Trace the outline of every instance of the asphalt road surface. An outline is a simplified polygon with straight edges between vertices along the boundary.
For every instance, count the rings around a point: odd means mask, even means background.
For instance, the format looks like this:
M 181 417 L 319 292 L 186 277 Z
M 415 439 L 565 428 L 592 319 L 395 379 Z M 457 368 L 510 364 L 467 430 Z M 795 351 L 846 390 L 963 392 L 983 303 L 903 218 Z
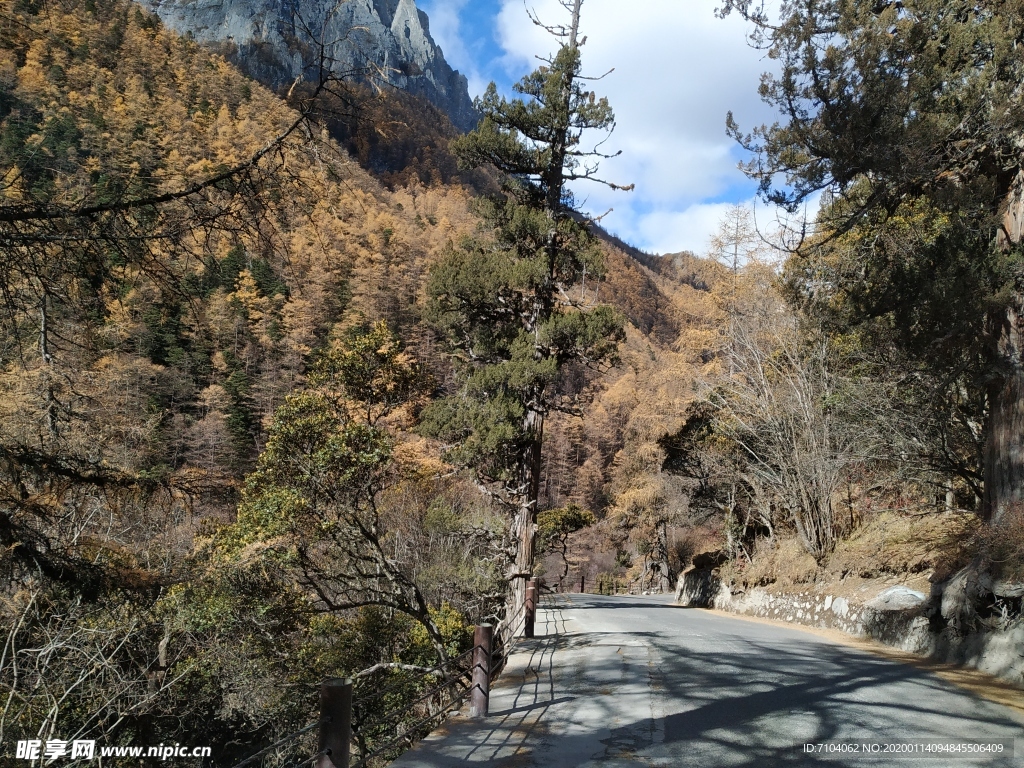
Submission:
M 1024 718 L 1010 709 L 978 698 L 927 672 L 786 627 L 750 622 L 672 605 L 668 598 L 568 595 L 549 600 L 537 619 L 537 639 L 523 641 L 491 693 L 490 715 L 485 721 L 454 718 L 394 764 L 395 768 L 445 768 L 474 765 L 514 768 L 624 768 L 638 766 L 713 768 L 792 766 L 948 768 L 958 766 L 1024 766 Z M 993 751 L 966 753 L 967 745 L 981 743 Z

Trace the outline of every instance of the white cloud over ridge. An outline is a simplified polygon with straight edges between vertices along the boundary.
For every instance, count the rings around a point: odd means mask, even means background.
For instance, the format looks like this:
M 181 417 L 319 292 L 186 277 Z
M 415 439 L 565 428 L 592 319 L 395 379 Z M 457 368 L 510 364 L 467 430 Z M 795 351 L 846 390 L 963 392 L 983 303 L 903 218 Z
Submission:
M 739 147 L 725 133 L 725 114 L 732 109 L 741 127 L 748 129 L 776 118 L 756 94 L 762 72 L 773 64 L 762 53 L 747 46 L 745 22 L 734 16 L 718 20 L 713 11 L 722 0 L 585 0 L 580 32 L 588 38 L 583 51 L 584 75 L 599 75 L 613 68 L 612 74 L 593 85 L 598 94 L 607 96 L 617 116 L 617 131 L 603 149 L 623 154 L 602 164 L 602 176 L 619 184 L 637 184 L 633 193 L 616 193 L 594 184 L 581 183 L 573 190 L 588 212 L 598 215 L 614 207 L 603 223 L 622 238 L 648 251 L 665 253 L 689 249 L 701 253 L 728 203 L 749 201 L 754 187 L 735 166 L 743 156 Z M 483 40 L 480 33 L 459 20 L 483 8 L 470 3 L 488 0 L 424 0 L 432 31 L 452 65 L 468 75 L 474 96 L 483 91 L 489 73 L 504 71 L 513 82 L 538 65 L 537 54 L 552 54 L 558 44 L 549 34 L 529 21 L 523 0 L 495 0 L 494 39 Z M 545 23 L 562 23 L 567 15 L 557 0 L 529 0 L 529 6 Z
M 732 204 L 723 202 L 716 203 L 695 203 L 682 210 L 664 209 L 637 216 L 635 227 L 644 233 L 646 245 L 644 249 L 659 254 L 689 251 L 703 255 L 707 248 L 709 236 L 718 229 L 719 224 Z

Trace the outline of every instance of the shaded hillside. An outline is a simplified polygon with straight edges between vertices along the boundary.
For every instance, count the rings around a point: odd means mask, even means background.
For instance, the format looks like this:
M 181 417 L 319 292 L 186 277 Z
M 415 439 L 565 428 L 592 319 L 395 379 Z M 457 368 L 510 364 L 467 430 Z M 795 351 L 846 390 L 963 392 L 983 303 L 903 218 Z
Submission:
M 352 82 L 339 84 L 310 106 L 303 98 L 310 90 L 309 85 L 288 90 L 290 103 L 297 107 L 310 109 L 354 160 L 390 189 L 419 183 L 424 186 L 445 185 L 464 185 L 479 193 L 493 193 L 499 188 L 492 174 L 485 170 L 460 170 L 448 143 L 459 134 L 446 114 L 423 98 L 393 87 L 378 90 Z
M 652 337 L 660 345 L 671 346 L 679 333 L 679 321 L 677 309 L 663 290 L 655 273 L 618 248 L 610 248 L 607 252 L 607 273 L 596 292 L 596 300 L 611 304 L 621 311 L 642 334 Z
M 599 239 L 646 267 L 657 275 L 669 278 L 675 282 L 686 283 L 697 289 L 704 290 L 709 289 L 708 262 L 688 251 L 665 254 L 651 254 L 628 243 L 617 236 L 608 232 L 599 226 L 594 226 L 594 232 Z

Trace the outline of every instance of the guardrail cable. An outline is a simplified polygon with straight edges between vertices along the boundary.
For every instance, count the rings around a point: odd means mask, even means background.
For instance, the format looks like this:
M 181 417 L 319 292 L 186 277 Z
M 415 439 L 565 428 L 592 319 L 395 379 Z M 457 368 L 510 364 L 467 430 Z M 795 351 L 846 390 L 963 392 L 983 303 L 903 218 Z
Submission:
M 506 664 L 508 659 L 515 648 L 519 639 L 518 635 L 525 625 L 526 621 L 526 616 L 524 611 L 519 617 L 511 631 L 508 632 L 508 639 L 502 642 L 498 649 L 492 653 L 491 664 L 491 675 L 492 679 L 498 675 L 503 669 Z M 504 633 L 504 628 L 499 624 L 498 630 L 495 634 L 500 638 Z
M 322 721 L 316 721 L 295 732 L 284 737 L 278 741 L 246 758 L 231 768 L 244 768 L 250 765 L 258 759 L 290 743 L 300 736 L 311 731 L 320 725 Z
M 387 721 L 397 714 L 401 714 L 410 710 L 425 700 L 454 684 L 462 682 L 469 670 L 457 676 L 450 678 L 429 691 L 423 694 L 417 699 L 407 704 L 392 710 L 378 718 L 378 721 Z
M 319 758 L 328 752 L 324 751 L 316 754 L 309 758 L 305 758 L 296 763 L 290 765 L 286 768 L 307 768 L 307 766 L 313 766 Z
M 351 768 L 363 768 L 368 761 L 392 748 L 426 724 L 451 711 L 456 705 L 460 704 L 465 695 L 465 691 L 436 712 L 422 719 L 398 736 L 394 737 L 386 743 L 375 748 L 376 749 L 349 767 Z

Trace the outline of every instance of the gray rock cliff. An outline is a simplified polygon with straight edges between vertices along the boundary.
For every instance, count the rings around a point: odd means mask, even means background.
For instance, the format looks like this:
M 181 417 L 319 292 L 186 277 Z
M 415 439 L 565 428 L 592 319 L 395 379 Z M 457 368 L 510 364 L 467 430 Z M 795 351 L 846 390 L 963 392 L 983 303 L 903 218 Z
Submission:
M 370 64 L 380 68 L 391 84 L 428 100 L 448 115 L 455 126 L 464 132 L 473 128 L 478 118 L 469 95 L 466 78 L 450 67 L 430 35 L 428 17 L 409 0 L 142 0 L 142 4 L 157 14 L 166 26 L 182 34 L 191 34 L 198 42 L 230 46 L 239 62 L 252 76 L 275 87 L 292 83 L 300 74 L 307 80 L 317 80 L 320 40 L 334 73 L 353 72 Z

